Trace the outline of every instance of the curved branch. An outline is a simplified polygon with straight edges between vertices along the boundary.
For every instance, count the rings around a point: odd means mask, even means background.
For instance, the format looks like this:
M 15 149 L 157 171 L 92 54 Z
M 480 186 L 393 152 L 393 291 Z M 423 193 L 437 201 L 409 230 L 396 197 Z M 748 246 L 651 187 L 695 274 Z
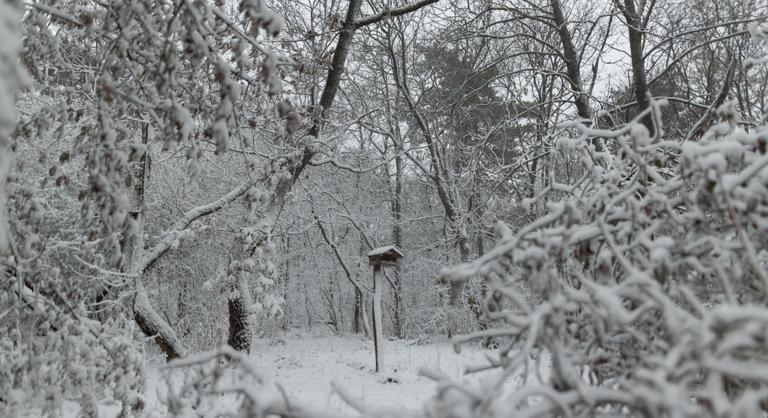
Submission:
M 172 229 L 166 232 L 165 237 L 147 251 L 138 264 L 137 273 L 140 274 L 144 272 L 162 257 L 167 251 L 171 249 L 181 233 L 187 229 L 194 222 L 203 217 L 214 213 L 220 210 L 233 201 L 244 194 L 249 188 L 249 183 L 243 183 L 238 187 L 215 201 L 204 205 L 193 208 L 186 212 L 182 218 L 178 220 Z

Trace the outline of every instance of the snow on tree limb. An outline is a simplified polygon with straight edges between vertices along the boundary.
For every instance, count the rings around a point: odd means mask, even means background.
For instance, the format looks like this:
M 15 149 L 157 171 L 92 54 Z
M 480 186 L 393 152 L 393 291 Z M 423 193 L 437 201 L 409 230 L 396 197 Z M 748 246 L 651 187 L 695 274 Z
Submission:
M 165 320 L 163 320 L 151 304 L 143 285 L 139 284 L 136 290 L 136 294 L 133 306 L 135 321 L 142 331 L 156 342 L 160 348 L 166 355 L 169 361 L 179 357 L 183 358 L 188 354 L 188 350 L 184 344 L 178 339 L 175 332 Z
M 198 206 L 189 210 L 181 217 L 159 242 L 146 251 L 144 256 L 139 263 L 138 271 L 143 272 L 153 264 L 169 250 L 173 247 L 190 225 L 197 220 L 203 217 L 214 213 L 222 209 L 239 197 L 243 196 L 250 188 L 249 183 L 243 183 L 217 200 L 204 205 Z
M 375 14 L 355 19 L 354 24 L 356 28 L 360 28 L 375 23 L 391 18 L 407 14 L 418 10 L 426 6 L 439 2 L 441 0 L 423 0 L 393 8 L 387 8 Z

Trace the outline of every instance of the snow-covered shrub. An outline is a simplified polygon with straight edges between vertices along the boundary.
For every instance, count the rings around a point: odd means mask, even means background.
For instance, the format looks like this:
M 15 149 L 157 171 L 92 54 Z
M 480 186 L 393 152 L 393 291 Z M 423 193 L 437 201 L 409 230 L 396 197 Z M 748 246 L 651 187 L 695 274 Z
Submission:
M 218 349 L 176 361 L 165 367 L 169 374 L 182 367 L 187 370 L 184 380 L 175 385 L 169 377 L 169 391 L 164 401 L 168 406 L 170 416 L 177 417 L 201 416 L 276 417 L 312 417 L 318 412 L 302 407 L 293 400 L 289 400 L 285 391 L 267 375 L 261 372 L 253 360 L 244 353 L 235 350 L 228 346 L 223 346 Z
M 37 410 L 41 416 L 61 416 L 64 400 L 78 400 L 81 416 L 97 417 L 97 401 L 106 398 L 120 402 L 123 416 L 140 414 L 144 406 L 142 390 L 145 382 L 143 355 L 136 347 L 136 343 L 126 331 L 125 325 L 108 321 L 102 324 L 83 317 L 74 312 L 61 311 L 52 303 L 39 295 L 28 293 L 21 297 L 33 308 L 27 312 L 14 312 L 14 320 L 0 325 L 0 331 L 5 338 L 0 339 L 0 395 L 0 415 L 10 417 L 27 415 L 31 410 Z M 19 329 L 18 323 L 31 324 L 26 329 Z M 10 297 L 8 292 L 1 297 Z
M 132 338 L 137 327 L 174 356 L 187 352 L 169 324 L 151 307 L 143 279 L 149 266 L 195 233 L 188 227 L 200 217 L 216 211 L 246 194 L 243 184 L 208 205 L 198 205 L 171 220 L 144 218 L 155 156 L 177 152 L 193 163 L 207 152 L 220 154 L 232 147 L 248 147 L 240 128 L 280 123 L 277 105 L 284 59 L 261 45 L 261 34 L 276 35 L 283 23 L 262 1 L 243 1 L 236 10 L 222 2 L 133 0 L 101 3 L 72 1 L 0 2 L 0 237 L 0 416 L 17 416 L 36 408 L 53 417 L 66 399 L 81 403 L 84 416 L 96 416 L 96 402 L 121 402 L 124 417 L 139 414 L 144 381 L 142 339 Z M 238 163 L 249 182 L 258 183 L 255 163 L 241 154 Z M 23 67 L 33 76 L 28 90 L 16 94 L 26 77 Z
M 438 416 L 593 417 L 760 417 L 768 411 L 768 307 L 768 125 L 765 118 L 750 130 L 740 126 L 736 106 L 727 102 L 717 110 L 719 121 L 699 140 L 680 143 L 649 136 L 647 128 L 636 121 L 615 131 L 599 130 L 575 123 L 580 136 L 558 140 L 556 153 L 580 157 L 585 174 L 572 184 L 560 184 L 551 177 L 549 187 L 565 196 L 551 203 L 549 212 L 516 232 L 499 223 L 496 247 L 475 261 L 444 270 L 441 276 L 457 285 L 475 276 L 488 277 L 491 291 L 484 304 L 493 329 L 469 337 L 506 336 L 510 341 L 489 364 L 504 371 L 478 388 L 448 382 L 430 407 Z M 506 378 L 523 375 L 528 383 L 506 394 L 499 390 Z M 535 363 L 541 349 L 551 357 L 551 373 L 542 378 Z M 661 129 L 665 102 L 659 101 L 647 110 Z M 542 300 L 525 299 L 516 291 L 521 283 Z M 607 152 L 596 152 L 590 143 L 593 137 L 604 138 Z

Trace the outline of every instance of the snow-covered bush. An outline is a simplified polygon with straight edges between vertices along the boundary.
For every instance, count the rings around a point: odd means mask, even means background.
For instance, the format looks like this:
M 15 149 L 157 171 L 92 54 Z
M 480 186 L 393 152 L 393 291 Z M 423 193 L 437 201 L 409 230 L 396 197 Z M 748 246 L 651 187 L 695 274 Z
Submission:
M 174 417 L 209 416 L 262 417 L 270 416 L 281 417 L 311 417 L 320 412 L 302 407 L 295 399 L 289 399 L 284 389 L 267 375 L 260 371 L 254 361 L 245 354 L 227 346 L 223 346 L 218 349 L 173 362 L 164 369 L 170 373 L 181 368 L 186 370 L 185 378 L 179 383 L 169 380 L 169 392 L 163 400 L 168 406 L 169 414 Z
M 96 402 L 121 402 L 123 416 L 140 415 L 144 380 L 142 338 L 134 338 L 134 330 L 140 329 L 169 355 L 183 355 L 188 352 L 169 324 L 152 307 L 143 280 L 148 267 L 194 234 L 190 224 L 244 196 L 249 184 L 259 184 L 269 197 L 270 173 L 258 173 L 258 165 L 242 152 L 237 164 L 245 174 L 239 186 L 210 203 L 210 196 L 168 222 L 145 216 L 155 156 L 177 152 L 193 165 L 207 153 L 220 154 L 234 147 L 241 150 L 249 146 L 240 128 L 278 125 L 270 134 L 273 140 L 285 137 L 278 108 L 282 68 L 288 61 L 262 45 L 264 35 L 275 36 L 283 23 L 262 1 L 243 1 L 235 9 L 222 2 L 137 0 L 121 2 L 41 1 L 24 3 L 13 1 L 0 2 L 0 261 L 0 416 L 17 416 L 39 408 L 45 415 L 58 416 L 66 399 L 80 403 L 83 416 L 96 416 Z M 30 88 L 18 93 L 18 86 L 27 84 Z
M 768 126 L 765 117 L 752 129 L 742 128 L 736 107 L 728 102 L 717 109 L 718 122 L 699 140 L 683 142 L 660 140 L 665 102 L 657 101 L 650 108 L 658 134 L 652 138 L 638 121 L 616 130 L 598 130 L 576 123 L 569 125 L 582 135 L 558 140 L 555 152 L 581 158 L 584 175 L 573 184 L 560 184 L 551 176 L 549 188 L 565 196 L 551 202 L 549 212 L 516 232 L 499 223 L 496 247 L 475 261 L 444 270 L 442 277 L 458 286 L 475 275 L 488 278 L 491 291 L 484 305 L 493 328 L 467 337 L 504 336 L 511 340 L 488 365 L 503 371 L 478 388 L 448 382 L 431 407 L 438 416 L 593 417 L 760 417 L 768 410 L 768 307 Z M 499 390 L 507 378 L 523 375 L 528 383 L 508 394 Z M 551 371 L 544 379 L 538 372 L 542 351 L 551 358 Z M 517 291 L 520 283 L 542 298 L 540 303 L 523 298 Z M 606 152 L 596 152 L 590 143 L 595 136 L 605 140 Z

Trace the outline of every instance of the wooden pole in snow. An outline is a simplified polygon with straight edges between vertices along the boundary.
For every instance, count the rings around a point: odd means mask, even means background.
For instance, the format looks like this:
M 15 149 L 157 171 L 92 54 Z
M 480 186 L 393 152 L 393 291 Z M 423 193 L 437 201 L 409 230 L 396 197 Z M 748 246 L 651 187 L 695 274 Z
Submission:
M 376 372 L 384 371 L 384 365 L 382 345 L 383 341 L 382 335 L 383 329 L 382 321 L 381 300 L 383 290 L 383 276 L 382 267 L 389 266 L 396 266 L 399 258 L 403 257 L 402 252 L 394 246 L 388 246 L 375 249 L 368 253 L 369 264 L 373 266 L 373 270 L 374 292 L 372 306 L 375 365 Z
M 382 277 L 381 266 L 382 265 L 378 264 L 374 266 L 373 273 L 374 291 L 372 307 L 373 323 L 374 348 L 375 360 L 375 371 L 378 372 L 383 371 L 384 367 L 384 362 L 382 348 L 382 316 L 381 309 Z

